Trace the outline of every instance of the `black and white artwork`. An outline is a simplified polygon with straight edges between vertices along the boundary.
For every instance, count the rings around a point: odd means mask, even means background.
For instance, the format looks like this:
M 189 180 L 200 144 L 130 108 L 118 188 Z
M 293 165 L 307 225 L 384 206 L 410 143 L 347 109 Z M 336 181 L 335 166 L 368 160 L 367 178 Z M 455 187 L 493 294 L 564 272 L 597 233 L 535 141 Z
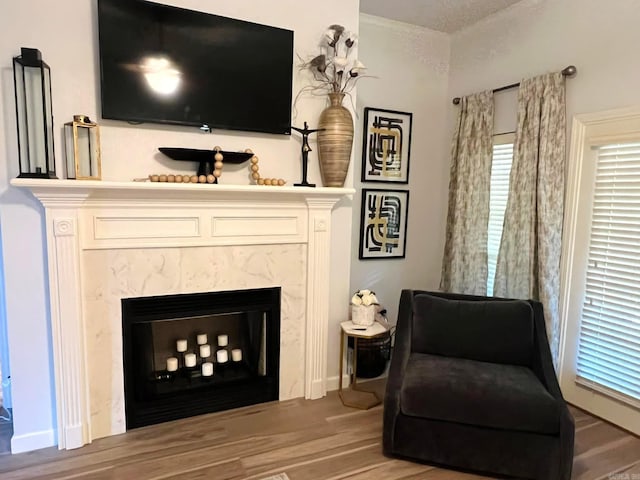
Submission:
M 394 190 L 362 189 L 362 204 L 359 257 L 361 259 L 378 259 L 401 258 L 405 257 L 409 195 L 409 191 Z
M 409 177 L 409 166 L 411 139 L 412 114 L 403 112 L 366 107 L 364 114 L 364 119 L 362 173 L 361 180 L 365 182 L 389 182 L 407 185 Z

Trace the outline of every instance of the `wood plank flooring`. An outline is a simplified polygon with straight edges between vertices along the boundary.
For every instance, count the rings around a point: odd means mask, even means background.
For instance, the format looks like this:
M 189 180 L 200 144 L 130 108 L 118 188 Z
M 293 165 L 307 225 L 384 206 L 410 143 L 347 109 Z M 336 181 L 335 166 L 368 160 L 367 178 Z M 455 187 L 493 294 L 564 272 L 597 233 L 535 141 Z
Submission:
M 23 454 L 0 456 L 0 480 L 40 479 L 45 480 L 259 480 L 285 471 L 291 480 L 376 480 L 469 480 L 489 478 L 384 457 L 381 452 L 382 406 L 365 411 L 344 407 L 334 391 L 325 398 L 314 401 L 296 400 L 269 403 L 221 413 L 201 416 L 133 430 L 122 435 L 99 440 L 78 450 L 64 451 L 51 448 Z M 572 409 L 576 422 L 576 442 L 573 480 L 631 480 L 640 477 L 640 439 L 576 409 Z

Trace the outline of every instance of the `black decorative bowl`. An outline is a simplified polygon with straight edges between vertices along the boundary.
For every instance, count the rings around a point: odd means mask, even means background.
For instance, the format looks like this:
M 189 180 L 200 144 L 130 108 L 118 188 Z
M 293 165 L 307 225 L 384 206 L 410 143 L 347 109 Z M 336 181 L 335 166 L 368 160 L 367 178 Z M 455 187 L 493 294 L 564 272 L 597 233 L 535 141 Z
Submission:
M 214 161 L 215 150 L 194 149 L 174 147 L 159 147 L 158 150 L 173 160 L 184 161 L 198 162 L 199 164 L 197 175 L 207 175 L 213 172 L 215 160 Z M 219 151 L 223 156 L 223 162 L 228 163 L 239 164 L 244 162 L 251 158 L 254 154 L 252 153 Z

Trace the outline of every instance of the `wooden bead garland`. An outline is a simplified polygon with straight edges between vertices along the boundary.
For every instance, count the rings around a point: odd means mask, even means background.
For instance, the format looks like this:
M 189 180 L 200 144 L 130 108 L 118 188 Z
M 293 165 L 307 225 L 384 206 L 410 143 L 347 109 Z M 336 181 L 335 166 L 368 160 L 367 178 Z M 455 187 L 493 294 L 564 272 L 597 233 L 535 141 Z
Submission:
M 211 184 L 215 182 L 215 178 L 213 174 L 206 175 L 192 175 L 170 174 L 152 174 L 148 176 L 148 177 L 151 182 L 169 183 L 207 183 Z
M 258 163 L 260 159 L 255 155 L 250 159 L 250 163 L 249 170 L 250 170 L 252 179 L 259 185 L 274 186 L 284 186 L 286 183 L 284 179 L 268 178 L 263 178 L 260 176 Z M 248 153 L 253 153 L 251 149 L 246 149 L 245 152 Z
M 213 173 L 214 177 L 218 178 L 220 177 L 222 173 L 223 163 L 223 156 L 221 152 L 221 147 L 215 145 L 214 149 L 215 153 L 214 158 L 215 162 L 214 165 L 214 169 Z

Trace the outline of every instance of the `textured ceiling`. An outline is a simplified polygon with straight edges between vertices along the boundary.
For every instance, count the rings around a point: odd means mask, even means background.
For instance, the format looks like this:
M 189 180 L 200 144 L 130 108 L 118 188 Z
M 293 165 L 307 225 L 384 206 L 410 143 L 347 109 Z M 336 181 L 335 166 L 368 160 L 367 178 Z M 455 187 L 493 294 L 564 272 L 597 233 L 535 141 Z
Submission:
M 470 25 L 496 12 L 506 8 L 521 0 L 375 0 L 360 0 L 360 12 L 426 27 L 434 30 L 451 33 Z

